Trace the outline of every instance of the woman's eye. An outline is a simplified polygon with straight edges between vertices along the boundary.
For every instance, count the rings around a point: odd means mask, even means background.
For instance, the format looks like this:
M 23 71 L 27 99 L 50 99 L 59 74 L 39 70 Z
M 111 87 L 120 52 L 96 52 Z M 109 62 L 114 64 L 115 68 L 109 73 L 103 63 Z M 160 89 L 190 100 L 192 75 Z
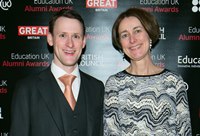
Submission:
M 142 31 L 139 29 L 135 30 L 134 29 L 134 33 L 140 33 Z
M 128 34 L 123 34 L 122 33 L 121 38 L 125 38 L 128 37 Z

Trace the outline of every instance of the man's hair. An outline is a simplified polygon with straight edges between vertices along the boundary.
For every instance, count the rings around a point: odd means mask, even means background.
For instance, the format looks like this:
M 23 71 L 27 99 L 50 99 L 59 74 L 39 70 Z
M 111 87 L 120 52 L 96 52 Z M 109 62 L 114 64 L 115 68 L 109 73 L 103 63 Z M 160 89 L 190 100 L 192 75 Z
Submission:
M 63 9 L 61 10 L 54 15 L 49 22 L 49 31 L 52 35 L 53 33 L 54 27 L 56 20 L 60 17 L 65 17 L 73 19 L 77 19 L 82 25 L 83 31 L 83 35 L 85 35 L 85 26 L 84 21 L 80 14 L 73 10 Z

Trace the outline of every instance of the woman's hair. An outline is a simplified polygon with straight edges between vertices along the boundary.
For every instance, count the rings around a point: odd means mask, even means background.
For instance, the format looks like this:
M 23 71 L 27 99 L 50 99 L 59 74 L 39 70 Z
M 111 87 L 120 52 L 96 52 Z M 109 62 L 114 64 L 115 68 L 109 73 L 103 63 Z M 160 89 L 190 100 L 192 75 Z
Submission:
M 146 11 L 142 9 L 138 8 L 130 8 L 120 14 L 117 18 L 113 26 L 112 31 L 112 41 L 113 45 L 117 50 L 122 51 L 122 48 L 119 39 L 119 34 L 118 32 L 119 26 L 122 20 L 127 17 L 136 17 L 141 23 L 148 34 L 149 36 L 152 41 L 152 45 L 154 46 L 158 40 L 160 34 L 159 25 L 156 19 L 153 15 Z

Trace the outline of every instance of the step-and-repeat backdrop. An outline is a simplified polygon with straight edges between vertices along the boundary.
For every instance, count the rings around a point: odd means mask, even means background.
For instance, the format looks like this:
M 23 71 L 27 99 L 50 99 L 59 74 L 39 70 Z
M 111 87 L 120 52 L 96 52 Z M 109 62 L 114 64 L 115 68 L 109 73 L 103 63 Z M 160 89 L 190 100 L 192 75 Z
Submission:
M 48 21 L 53 14 L 61 9 L 75 9 L 83 16 L 86 25 L 87 41 L 85 54 L 82 56 L 82 60 L 79 67 L 84 71 L 101 80 L 105 83 L 108 76 L 122 70 L 128 66 L 128 62 L 124 61 L 122 55 L 113 48 L 111 40 L 111 30 L 115 19 L 121 12 L 130 7 L 140 7 L 150 12 L 156 16 L 160 25 L 160 40 L 158 44 L 152 51 L 152 58 L 157 65 L 168 68 L 181 74 L 189 86 L 188 95 L 191 114 L 192 127 L 194 136 L 200 136 L 200 50 L 200 0 L 23 0 L 19 1 L 15 0 L 0 0 L 0 85 L 0 136 L 9 136 L 10 114 L 10 104 L 14 85 L 18 79 L 22 78 L 30 74 L 34 74 L 46 68 L 50 65 L 52 58 L 52 53 L 50 53 L 47 46 L 46 37 L 48 30 Z

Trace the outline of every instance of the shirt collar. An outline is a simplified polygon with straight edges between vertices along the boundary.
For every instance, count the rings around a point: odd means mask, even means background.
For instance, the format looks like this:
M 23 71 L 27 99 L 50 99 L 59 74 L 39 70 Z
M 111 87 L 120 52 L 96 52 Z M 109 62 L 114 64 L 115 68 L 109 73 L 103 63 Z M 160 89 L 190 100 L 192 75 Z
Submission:
M 78 65 L 76 65 L 75 69 L 71 72 L 73 73 L 68 73 L 64 71 L 64 70 L 59 67 L 52 61 L 51 66 L 51 71 L 56 79 L 57 79 L 62 76 L 66 74 L 70 74 L 75 75 L 78 79 L 80 77 L 80 73 L 78 67 Z

